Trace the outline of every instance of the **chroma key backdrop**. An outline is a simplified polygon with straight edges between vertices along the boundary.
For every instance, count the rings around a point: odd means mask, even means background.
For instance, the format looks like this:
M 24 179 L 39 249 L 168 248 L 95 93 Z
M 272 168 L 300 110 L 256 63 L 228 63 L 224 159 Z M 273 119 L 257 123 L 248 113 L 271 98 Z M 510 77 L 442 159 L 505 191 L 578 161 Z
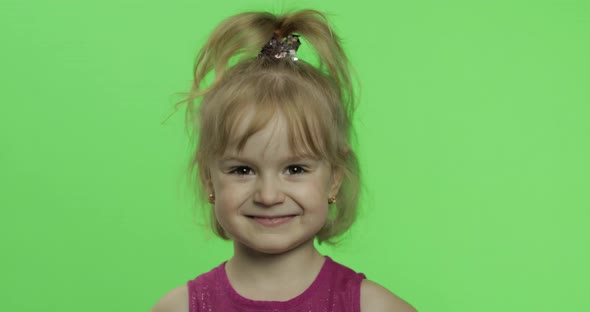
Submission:
M 277 1 L 121 0 L 81 1 L 1 0 L 0 5 L 0 204 L 2 311 L 148 311 L 165 293 L 230 258 L 232 244 L 216 238 L 202 224 L 200 207 L 193 207 L 192 187 L 186 184 L 186 169 L 192 147 L 184 130 L 184 110 L 173 114 L 173 106 L 190 87 L 194 58 L 212 29 L 225 17 L 244 11 L 282 12 L 309 7 L 326 12 L 339 35 L 359 78 L 360 103 L 354 121 L 363 185 L 357 222 L 337 246 L 320 246 L 320 251 L 366 275 L 417 307 L 420 312 L 590 311 L 590 230 L 590 1 L 471 1 L 463 0 L 419 1 Z M 315 57 L 303 37 L 299 58 L 313 62 Z

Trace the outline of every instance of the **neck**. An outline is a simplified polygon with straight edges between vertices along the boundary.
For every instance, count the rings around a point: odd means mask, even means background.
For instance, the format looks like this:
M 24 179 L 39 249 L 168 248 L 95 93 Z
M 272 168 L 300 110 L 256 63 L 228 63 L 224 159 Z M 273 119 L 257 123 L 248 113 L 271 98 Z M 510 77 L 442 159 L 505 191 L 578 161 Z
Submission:
M 251 249 L 234 241 L 234 256 L 226 263 L 226 272 L 230 282 L 237 292 L 246 297 L 256 300 L 275 300 L 279 299 L 287 300 L 304 291 L 316 278 L 325 260 L 315 247 L 312 240 L 292 250 L 278 254 L 266 254 Z M 285 292 L 285 289 L 290 289 L 290 292 Z

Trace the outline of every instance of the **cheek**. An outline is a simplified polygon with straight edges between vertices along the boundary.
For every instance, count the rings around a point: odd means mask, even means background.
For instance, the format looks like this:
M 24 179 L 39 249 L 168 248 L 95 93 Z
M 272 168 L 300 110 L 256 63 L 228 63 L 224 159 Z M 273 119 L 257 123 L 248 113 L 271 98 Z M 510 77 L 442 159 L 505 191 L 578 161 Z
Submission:
M 313 183 L 309 183 L 308 187 L 308 191 L 316 196 L 322 197 L 327 199 L 330 195 L 330 191 L 331 187 L 330 180 L 329 176 L 323 175 L 319 178 L 314 180 Z
M 321 212 L 328 209 L 328 205 L 327 203 L 329 196 L 329 181 L 326 179 L 316 179 L 316 180 L 293 187 L 290 192 L 295 200 L 301 205 L 309 209 L 317 210 L 317 212 Z
M 228 181 L 218 180 L 214 182 L 214 186 L 216 199 L 216 203 L 215 207 L 216 211 L 218 210 L 235 209 L 242 205 L 248 197 L 250 193 L 250 187 L 248 183 L 229 183 Z

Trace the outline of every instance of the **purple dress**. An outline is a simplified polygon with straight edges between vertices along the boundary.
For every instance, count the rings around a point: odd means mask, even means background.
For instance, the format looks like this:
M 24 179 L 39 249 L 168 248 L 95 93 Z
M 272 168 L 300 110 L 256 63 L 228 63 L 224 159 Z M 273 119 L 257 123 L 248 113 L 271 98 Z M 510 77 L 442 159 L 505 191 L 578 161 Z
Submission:
M 189 295 L 189 312 L 226 312 L 237 311 L 256 312 L 287 311 L 326 312 L 330 311 L 339 312 L 360 312 L 360 287 L 365 275 L 361 273 L 357 273 L 351 269 L 334 261 L 326 256 L 325 261 L 318 275 L 309 287 L 301 294 L 287 301 L 259 301 L 247 299 L 236 292 L 230 284 L 225 271 L 225 262 L 208 272 L 197 277 L 187 283 Z

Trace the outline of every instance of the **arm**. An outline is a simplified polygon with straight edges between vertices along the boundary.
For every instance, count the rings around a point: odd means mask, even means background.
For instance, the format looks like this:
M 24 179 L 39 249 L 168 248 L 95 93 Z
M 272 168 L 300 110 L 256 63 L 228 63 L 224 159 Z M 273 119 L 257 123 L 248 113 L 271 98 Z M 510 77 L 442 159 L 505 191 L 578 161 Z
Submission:
M 364 279 L 361 285 L 361 312 L 417 312 L 412 306 L 383 287 L 371 281 Z
M 188 301 L 188 289 L 186 285 L 184 285 L 173 289 L 162 297 L 156 304 L 152 309 L 151 312 L 189 312 Z

